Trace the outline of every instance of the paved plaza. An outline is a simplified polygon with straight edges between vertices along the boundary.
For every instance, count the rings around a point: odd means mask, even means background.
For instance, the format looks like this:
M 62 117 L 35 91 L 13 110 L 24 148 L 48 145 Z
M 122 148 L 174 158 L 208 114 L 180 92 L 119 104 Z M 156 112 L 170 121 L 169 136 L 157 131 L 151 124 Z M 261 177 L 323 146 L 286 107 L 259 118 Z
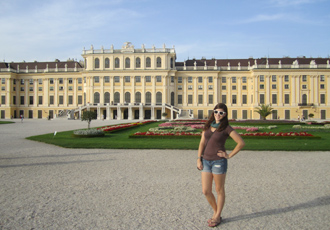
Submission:
M 25 137 L 34 135 L 86 128 L 88 123 L 76 120 L 35 120 L 25 119 L 23 123 L 15 119 L 15 123 L 0 125 L 0 229 L 176 229 L 209 229 L 205 220 L 211 217 L 212 212 L 201 190 L 200 173 L 196 168 L 197 150 L 134 150 L 100 149 L 67 149 L 47 144 L 26 140 Z M 242 151 L 230 160 L 226 182 L 226 202 L 223 214 L 223 223 L 216 229 L 330 229 L 330 152 L 306 152 Z M 95 127 L 132 121 L 99 121 L 91 121 L 91 126 Z

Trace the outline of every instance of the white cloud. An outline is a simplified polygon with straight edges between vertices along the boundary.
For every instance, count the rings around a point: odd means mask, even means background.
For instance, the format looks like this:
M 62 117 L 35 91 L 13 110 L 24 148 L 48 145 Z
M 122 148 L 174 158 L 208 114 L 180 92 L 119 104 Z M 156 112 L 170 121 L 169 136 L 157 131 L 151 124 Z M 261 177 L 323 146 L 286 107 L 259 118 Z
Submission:
M 14 53 L 21 51 L 22 55 L 26 51 L 32 48 L 34 57 L 43 52 L 53 52 L 57 56 L 57 48 L 63 48 L 68 47 L 71 49 L 78 44 L 83 48 L 80 44 L 84 42 L 84 45 L 89 44 L 91 40 L 97 42 L 102 36 L 109 37 L 111 33 L 119 33 L 126 29 L 132 28 L 144 15 L 131 9 L 119 7 L 122 0 L 115 0 L 110 2 L 106 1 L 94 1 L 92 5 L 89 1 L 84 3 L 79 1 L 54 1 L 41 4 L 34 3 L 33 6 L 29 5 L 28 9 L 23 9 L 15 0 L 12 5 L 2 4 L 7 10 L 5 14 L 0 15 L 0 23 L 4 32 L 0 37 L 0 49 L 3 56 L 9 56 Z M 17 7 L 16 11 L 12 11 L 8 14 L 8 9 Z M 8 44 L 15 44 L 14 46 Z

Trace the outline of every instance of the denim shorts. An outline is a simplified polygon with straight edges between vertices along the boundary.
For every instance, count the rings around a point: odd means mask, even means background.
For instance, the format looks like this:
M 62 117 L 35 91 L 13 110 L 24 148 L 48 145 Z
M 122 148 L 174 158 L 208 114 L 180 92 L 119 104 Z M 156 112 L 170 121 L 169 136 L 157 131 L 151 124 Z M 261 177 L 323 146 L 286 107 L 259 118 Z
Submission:
M 203 159 L 203 168 L 202 172 L 209 172 L 213 174 L 225 174 L 227 171 L 227 159 L 224 158 L 224 159 L 210 161 Z

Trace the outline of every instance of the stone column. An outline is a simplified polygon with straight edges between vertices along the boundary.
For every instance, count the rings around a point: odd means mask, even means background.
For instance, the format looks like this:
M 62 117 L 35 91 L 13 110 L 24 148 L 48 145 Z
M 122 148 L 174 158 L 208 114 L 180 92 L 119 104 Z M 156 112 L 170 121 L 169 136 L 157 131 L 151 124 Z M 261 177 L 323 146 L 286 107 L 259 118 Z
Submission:
M 114 77 L 112 76 L 110 76 L 110 100 L 110 104 L 114 104 L 112 103 L 111 102 L 114 102 Z
M 100 91 L 100 104 L 102 104 L 103 106 L 104 102 L 104 77 L 102 76 L 98 77 L 100 78 L 100 88 L 101 86 Z
M 33 106 L 43 106 L 38 104 L 39 103 L 38 92 L 38 79 L 33 79 L 33 91 L 34 89 L 33 93 L 34 97 L 33 100 L 34 98 L 33 102 Z
M 49 107 L 49 79 L 47 78 L 45 79 L 43 79 L 43 104 L 48 107 Z
M 310 101 L 311 103 L 315 103 L 314 100 L 314 76 L 311 75 L 310 78 L 310 87 L 309 91 L 311 92 L 310 95 Z
M 265 89 L 265 104 L 268 104 L 266 105 L 270 104 L 271 99 L 270 101 L 271 92 L 270 81 L 271 76 L 269 75 L 265 75 L 265 84 L 266 82 Z
M 54 78 L 54 103 L 55 107 L 58 107 L 58 103 L 59 93 L 58 93 L 59 91 L 58 86 L 59 88 L 58 83 L 58 78 Z
M 296 105 L 295 90 L 295 76 L 292 75 L 291 78 L 291 84 L 289 85 L 290 89 L 291 106 L 298 106 Z
M 121 103 L 117 104 L 117 120 L 121 120 L 122 119 L 121 106 L 119 104 Z
M 259 91 L 258 86 L 258 76 L 255 76 L 253 77 L 254 81 L 254 105 L 255 107 L 258 106 L 259 102 L 259 98 L 258 89 Z
M 155 111 L 154 105 L 152 102 L 151 109 L 151 120 L 154 120 L 155 118 L 155 112 L 154 109 Z
M 237 90 L 237 104 L 238 106 L 242 106 L 242 96 L 241 87 L 242 87 L 241 85 L 242 77 L 238 76 L 240 77 L 237 77 L 237 83 L 238 81 Z
M 324 87 L 329 90 L 330 88 L 330 80 L 329 75 L 325 75 L 325 77 L 324 75 L 325 79 L 324 83 L 327 82 L 327 86 Z M 327 94 L 327 106 L 329 106 L 330 104 L 330 95 L 329 91 L 325 94 Z M 326 116 L 329 117 L 329 115 Z M 326 79 L 327 77 L 327 81 Z M 318 96 L 317 98 L 319 98 Z
M 182 98 L 183 96 L 183 100 L 182 102 L 183 106 L 188 106 L 187 101 L 187 78 L 185 75 L 182 80 L 183 80 L 183 87 L 182 91 L 183 93 Z
M 232 106 L 232 102 L 231 91 L 231 83 L 230 83 L 232 79 L 232 77 L 229 77 L 228 79 L 227 77 L 226 86 L 228 93 L 227 100 L 228 100 L 227 104 L 231 106 Z
M 77 107 L 78 106 L 78 102 L 77 97 L 78 97 L 77 90 L 77 80 L 79 79 L 75 78 L 75 80 L 73 77 L 73 91 L 74 93 L 73 98 L 73 102 L 72 102 L 74 107 Z
M 106 115 L 107 114 L 106 120 L 110 120 L 111 118 L 111 114 L 110 105 L 107 105 L 106 108 L 107 113 L 106 111 Z
M 203 101 L 203 105 L 206 106 L 208 105 L 208 99 L 207 101 L 208 97 L 208 79 L 207 77 L 203 77 L 204 83 L 203 81 L 204 85 L 204 90 L 203 88 L 204 94 L 203 92 L 204 96 Z
M 218 88 L 219 77 L 217 76 L 218 77 L 213 77 L 213 81 L 214 81 L 213 85 L 214 99 L 213 104 L 216 104 L 220 102 L 220 100 L 218 92 L 219 91 L 222 89 Z
M 10 78 L 6 78 L 5 84 L 6 86 L 6 94 L 5 94 L 6 96 L 5 105 L 9 107 L 11 106 L 11 102 L 10 104 L 11 99 L 10 96 L 11 96 L 10 92 L 12 91 L 12 87 L 10 83 L 11 83 L 11 79 Z M 11 114 L 11 111 L 10 112 Z
M 152 104 L 156 104 L 156 78 L 155 76 L 151 76 L 152 86 L 152 95 L 151 102 Z
M 97 109 L 97 120 L 100 120 L 101 118 L 101 113 L 100 104 L 98 104 Z
M 129 103 L 128 110 L 128 120 L 133 120 L 132 112 L 132 108 L 131 103 Z
M 279 85 L 278 83 L 279 87 L 279 97 L 278 104 L 279 106 L 283 106 L 284 105 L 283 100 L 283 91 L 282 93 L 283 85 L 283 75 L 280 75 L 279 78 Z
M 168 76 L 166 75 L 164 76 L 162 76 L 163 82 L 163 92 L 164 94 L 162 98 L 162 104 L 164 104 L 168 102 L 168 94 L 169 96 L 168 89 Z
M 24 89 L 25 87 L 24 91 L 25 95 L 24 106 L 27 107 L 28 107 L 29 101 L 29 81 L 26 80 L 28 80 L 27 78 L 24 82 Z
M 318 82 L 319 76 L 315 75 L 314 76 L 314 81 L 315 89 L 314 87 L 315 91 L 314 89 L 315 97 L 315 102 L 318 106 L 319 104 L 319 86 Z M 328 96 L 330 95 L 329 93 Z
M 63 103 L 66 108 L 68 105 L 68 80 L 67 78 L 63 78 L 64 82 L 64 86 L 63 93 L 64 91 L 63 99 Z
M 297 102 L 300 103 L 298 102 L 302 103 L 301 92 L 300 84 L 301 76 L 299 75 L 300 76 L 296 76 L 296 94 Z
M 145 89 L 146 88 L 145 85 L 146 84 L 145 79 L 146 79 L 145 76 L 141 76 L 142 87 L 141 98 L 141 103 L 144 103 L 144 105 L 146 101 L 145 94 L 146 94 Z
M 120 103 L 124 103 L 125 102 L 124 87 L 124 77 L 122 76 L 120 76 Z
M 194 88 L 193 89 L 194 93 L 192 94 L 194 94 L 193 103 L 194 101 L 193 105 L 196 106 L 198 105 L 198 77 L 193 77 L 194 84 Z
M 144 116 L 143 118 L 143 107 L 142 103 L 140 103 L 139 108 L 139 119 L 142 120 L 143 120 Z

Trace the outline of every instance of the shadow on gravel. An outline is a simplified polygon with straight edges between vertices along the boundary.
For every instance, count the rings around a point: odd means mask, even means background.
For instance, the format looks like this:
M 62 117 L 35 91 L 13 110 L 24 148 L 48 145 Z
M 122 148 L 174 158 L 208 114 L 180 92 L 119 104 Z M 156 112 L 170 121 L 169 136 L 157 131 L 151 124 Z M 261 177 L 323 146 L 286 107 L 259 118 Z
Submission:
M 242 220 L 255 218 L 267 216 L 280 214 L 294 211 L 302 209 L 314 208 L 314 207 L 330 205 L 330 196 L 326 196 L 324 197 L 320 197 L 310 201 L 292 206 L 287 207 L 283 208 L 266 210 L 266 211 L 259 212 L 233 217 L 227 218 L 222 221 L 225 223 L 232 222 Z
M 75 161 L 57 162 L 51 162 L 37 163 L 25 164 L 7 165 L 0 165 L 0 168 L 4 168 L 19 167 L 23 167 L 40 166 L 49 166 L 47 165 L 53 166 L 69 164 L 78 164 L 83 163 L 98 162 L 111 161 L 114 159 L 109 159 L 107 160 L 87 160 Z

